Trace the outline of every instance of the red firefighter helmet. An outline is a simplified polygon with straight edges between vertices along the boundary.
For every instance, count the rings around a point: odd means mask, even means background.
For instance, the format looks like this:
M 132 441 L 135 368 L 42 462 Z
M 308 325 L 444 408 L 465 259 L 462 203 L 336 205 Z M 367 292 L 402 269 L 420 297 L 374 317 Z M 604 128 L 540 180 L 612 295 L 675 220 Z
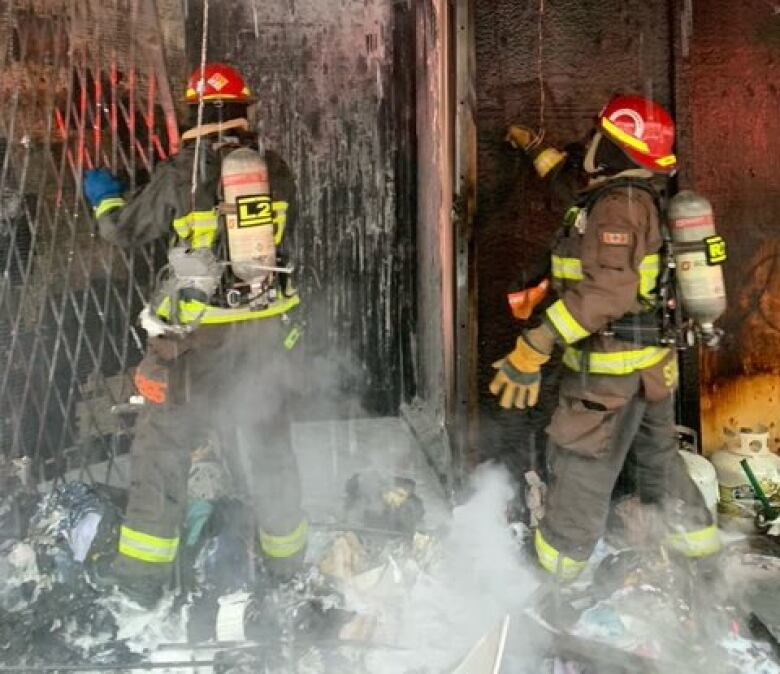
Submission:
M 652 100 L 637 96 L 616 96 L 609 101 L 598 116 L 598 126 L 600 131 L 623 150 L 630 159 L 638 165 L 657 173 L 672 174 L 676 168 L 676 158 L 673 152 L 675 133 L 674 121 L 665 109 Z
M 204 102 L 223 102 L 250 103 L 254 101 L 252 94 L 239 72 L 230 66 L 220 63 L 206 64 L 203 75 L 204 84 L 203 97 Z M 198 66 L 189 78 L 184 100 L 189 104 L 199 104 L 199 88 L 201 77 L 201 70 Z

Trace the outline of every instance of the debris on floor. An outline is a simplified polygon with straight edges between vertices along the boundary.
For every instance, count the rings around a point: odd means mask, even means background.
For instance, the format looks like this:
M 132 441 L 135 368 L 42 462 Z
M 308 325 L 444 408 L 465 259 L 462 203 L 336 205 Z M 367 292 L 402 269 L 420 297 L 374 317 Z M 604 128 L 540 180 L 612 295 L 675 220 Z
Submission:
M 506 526 L 506 505 L 515 494 L 504 477 L 483 471 L 467 504 L 455 508 L 446 529 L 433 532 L 425 528 L 425 508 L 413 481 L 367 474 L 356 475 L 345 485 L 344 526 L 314 526 L 307 569 L 285 585 L 270 585 L 245 543 L 252 535 L 251 509 L 224 490 L 201 488 L 192 494 L 185 524 L 177 580 L 154 611 L 143 610 L 116 592 L 98 591 L 90 582 L 90 567 L 114 553 L 123 504 L 123 493 L 79 482 L 64 483 L 43 497 L 10 490 L 2 502 L 8 514 L 13 493 L 26 517 L 0 544 L 0 664 L 25 667 L 93 663 L 97 666 L 196 661 L 205 669 L 233 674 L 256 672 L 411 674 L 489 674 L 503 661 L 506 672 L 576 674 L 687 670 L 722 673 L 779 674 L 780 598 L 775 590 L 780 562 L 773 540 L 728 546 L 718 575 L 706 578 L 691 565 L 641 547 L 617 549 L 602 542 L 584 582 L 556 589 L 537 575 L 527 554 L 533 530 L 519 524 Z M 642 545 L 647 539 L 624 527 L 620 540 Z M 628 500 L 620 505 L 629 521 L 637 515 Z
M 749 586 L 755 588 L 755 573 L 725 576 L 729 569 L 740 567 L 750 554 L 738 549 L 726 549 L 720 570 L 698 568 L 695 562 L 676 560 L 650 550 L 614 552 L 606 556 L 595 570 L 591 582 L 548 593 L 535 605 L 539 612 L 532 616 L 555 634 L 572 636 L 568 649 L 581 650 L 583 672 L 593 663 L 604 662 L 614 666 L 621 652 L 636 659 L 641 671 L 707 671 L 711 673 L 745 673 L 780 674 L 777 648 L 768 629 L 759 632 L 755 627 L 760 612 L 771 626 L 776 621 L 773 597 L 759 606 L 755 593 L 748 592 Z M 569 671 L 571 662 L 559 666 L 560 671 Z M 633 671 L 625 659 L 625 671 Z

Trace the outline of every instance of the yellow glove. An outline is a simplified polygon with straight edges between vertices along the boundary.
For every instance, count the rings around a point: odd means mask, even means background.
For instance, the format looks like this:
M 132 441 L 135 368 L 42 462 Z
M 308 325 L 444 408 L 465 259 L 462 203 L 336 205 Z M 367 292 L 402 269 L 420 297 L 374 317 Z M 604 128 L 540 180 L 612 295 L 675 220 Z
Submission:
M 489 388 L 492 395 L 499 397 L 499 405 L 506 410 L 514 406 L 521 409 L 535 406 L 538 401 L 541 377 L 540 372 L 541 366 L 549 360 L 550 355 L 542 353 L 533 348 L 522 335 L 517 339 L 516 348 L 503 359 L 495 363 L 493 367 L 499 370 L 492 381 Z
M 514 148 L 527 151 L 537 146 L 542 141 L 542 135 L 535 132 L 527 127 L 516 125 L 510 125 L 507 131 L 505 138 L 506 142 L 510 143 Z
M 540 148 L 544 137 L 544 132 L 538 133 L 527 127 L 516 125 L 509 125 L 505 139 L 515 148 L 520 149 L 527 153 L 532 160 L 535 169 L 540 178 L 544 178 L 565 159 L 566 155 L 552 147 Z

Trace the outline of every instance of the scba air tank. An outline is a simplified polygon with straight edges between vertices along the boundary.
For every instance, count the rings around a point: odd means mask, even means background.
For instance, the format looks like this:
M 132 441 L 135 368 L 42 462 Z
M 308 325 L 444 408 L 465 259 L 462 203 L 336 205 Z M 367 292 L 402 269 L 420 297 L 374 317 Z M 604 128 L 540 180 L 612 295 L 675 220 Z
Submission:
M 726 309 L 726 297 L 722 265 L 726 258 L 726 246 L 724 240 L 715 233 L 712 205 L 706 198 L 690 190 L 683 190 L 670 200 L 668 212 L 669 225 L 675 252 L 676 272 L 680 298 L 686 315 L 698 325 L 706 339 L 716 337 L 714 323 Z
M 222 162 L 222 182 L 225 205 L 235 206 L 235 211 L 229 207 L 226 220 L 229 254 L 232 270 L 237 277 L 252 284 L 260 284 L 270 274 L 267 268 L 276 266 L 276 247 L 274 241 L 274 227 L 272 201 L 267 163 L 261 154 L 250 148 L 239 148 L 229 153 Z

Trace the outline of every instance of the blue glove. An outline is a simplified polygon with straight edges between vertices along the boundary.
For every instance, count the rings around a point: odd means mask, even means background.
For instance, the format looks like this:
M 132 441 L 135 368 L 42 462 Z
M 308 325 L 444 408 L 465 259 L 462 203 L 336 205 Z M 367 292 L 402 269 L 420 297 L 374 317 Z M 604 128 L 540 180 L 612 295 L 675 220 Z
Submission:
M 114 197 L 120 197 L 124 191 L 124 187 L 122 183 L 106 169 L 102 168 L 85 172 L 83 182 L 83 188 L 85 196 L 90 205 L 94 208 L 98 206 L 103 199 Z

